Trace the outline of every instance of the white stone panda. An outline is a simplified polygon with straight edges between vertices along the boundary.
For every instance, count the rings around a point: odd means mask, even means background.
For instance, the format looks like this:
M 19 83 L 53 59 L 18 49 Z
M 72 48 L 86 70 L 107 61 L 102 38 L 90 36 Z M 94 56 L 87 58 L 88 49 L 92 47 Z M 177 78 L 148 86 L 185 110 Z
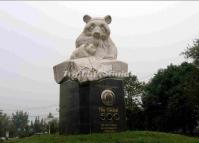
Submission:
M 109 24 L 111 23 L 111 16 L 108 15 L 103 18 L 91 18 L 90 16 L 86 15 L 83 18 L 83 19 L 86 24 L 83 31 L 77 39 L 76 42 L 76 49 L 72 54 L 70 58 L 72 59 L 76 59 L 86 57 L 93 56 L 104 59 L 116 59 L 117 57 L 117 49 L 115 45 L 112 41 L 110 37 L 110 29 L 108 25 Z

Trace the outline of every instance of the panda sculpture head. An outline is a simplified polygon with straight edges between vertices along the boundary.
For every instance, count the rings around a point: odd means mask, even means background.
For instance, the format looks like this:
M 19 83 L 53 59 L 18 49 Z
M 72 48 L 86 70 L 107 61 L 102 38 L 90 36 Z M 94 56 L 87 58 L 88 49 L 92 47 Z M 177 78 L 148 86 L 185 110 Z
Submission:
M 85 26 L 83 31 L 86 36 L 90 36 L 96 39 L 103 40 L 107 40 L 110 35 L 110 29 L 108 25 L 109 24 L 110 24 L 112 20 L 110 15 L 108 15 L 103 18 L 92 18 L 91 16 L 87 15 L 86 14 L 83 18 L 83 20 L 86 24 L 86 26 Z

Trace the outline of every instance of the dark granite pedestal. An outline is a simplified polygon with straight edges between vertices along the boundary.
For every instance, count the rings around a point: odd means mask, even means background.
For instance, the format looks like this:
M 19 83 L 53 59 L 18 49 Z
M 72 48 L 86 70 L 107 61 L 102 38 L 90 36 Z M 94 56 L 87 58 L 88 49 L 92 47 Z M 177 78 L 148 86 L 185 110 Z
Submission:
M 77 134 L 86 133 L 107 132 L 117 132 L 125 130 L 126 123 L 125 122 L 125 113 L 124 96 L 123 83 L 121 79 L 111 78 L 107 78 L 98 81 L 94 81 L 81 84 L 78 82 L 69 80 L 62 83 L 61 82 L 60 89 L 60 134 Z

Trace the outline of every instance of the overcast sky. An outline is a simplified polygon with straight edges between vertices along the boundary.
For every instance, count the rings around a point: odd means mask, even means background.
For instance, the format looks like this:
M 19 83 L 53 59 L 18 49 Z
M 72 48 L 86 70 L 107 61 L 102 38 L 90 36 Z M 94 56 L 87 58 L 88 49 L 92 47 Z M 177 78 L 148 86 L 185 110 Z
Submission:
M 88 14 L 92 16 L 99 16 L 103 17 L 109 14 L 112 16 L 112 23 L 110 24 L 111 32 L 111 37 L 118 49 L 118 59 L 128 63 L 129 67 L 129 71 L 138 76 L 139 80 L 148 81 L 160 68 L 164 68 L 171 63 L 178 64 L 186 60 L 180 54 L 194 39 L 199 37 L 199 2 L 195 1 L 190 2 L 186 1 L 177 2 L 155 1 L 150 2 L 146 1 L 107 2 L 103 1 L 99 2 L 94 2 L 88 1 L 82 2 L 68 2 L 64 1 L 56 2 L 51 1 L 49 2 L 45 1 L 41 2 L 37 1 L 19 2 L 1 2 L 0 3 L 0 94 L 0 108 L 9 114 L 18 109 L 22 109 L 29 112 L 31 117 L 38 115 L 44 117 L 50 111 L 56 116 L 58 115 L 56 109 L 59 103 L 59 85 L 55 83 L 53 73 L 53 66 L 68 59 L 71 53 L 75 48 L 75 40 L 82 31 L 85 24 L 82 19 L 84 14 Z

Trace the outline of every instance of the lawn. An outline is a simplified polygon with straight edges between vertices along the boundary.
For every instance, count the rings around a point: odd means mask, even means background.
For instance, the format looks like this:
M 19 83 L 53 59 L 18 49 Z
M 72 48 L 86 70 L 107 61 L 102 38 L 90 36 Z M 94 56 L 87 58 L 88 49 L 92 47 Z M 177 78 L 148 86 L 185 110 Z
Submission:
M 11 140 L 5 143 L 199 143 L 199 138 L 194 137 L 190 137 L 176 134 L 164 133 L 157 132 L 141 131 L 125 131 L 127 132 L 104 134 L 98 134 L 78 135 L 69 135 L 65 136 L 59 135 L 40 135 L 19 139 Z

